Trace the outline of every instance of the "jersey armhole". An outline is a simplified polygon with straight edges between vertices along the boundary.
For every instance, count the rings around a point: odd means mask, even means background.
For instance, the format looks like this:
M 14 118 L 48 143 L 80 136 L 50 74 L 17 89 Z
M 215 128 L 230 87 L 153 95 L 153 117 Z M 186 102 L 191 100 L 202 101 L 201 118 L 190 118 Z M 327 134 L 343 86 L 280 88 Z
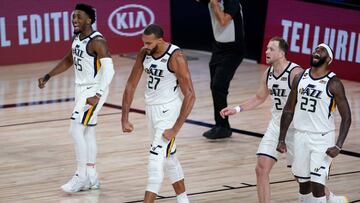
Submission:
M 272 66 L 268 67 L 266 79 L 266 84 L 268 87 L 268 80 L 270 72 Z
M 100 37 L 104 39 L 105 38 L 101 35 L 96 35 L 92 37 L 90 36 L 89 35 L 89 40 L 86 46 L 86 51 L 88 55 L 95 57 L 97 57 L 97 54 L 95 53 L 90 53 L 88 47 L 93 39 L 94 39 L 98 37 Z
M 167 52 L 167 53 L 169 56 L 168 60 L 167 61 L 167 68 L 169 72 L 174 73 L 173 69 L 172 71 L 170 67 L 170 62 L 172 55 L 173 57 L 174 52 L 178 51 L 179 50 L 181 49 L 179 48 L 177 48 L 173 50 L 172 53 Z
M 288 86 L 290 89 L 290 91 L 292 87 L 290 86 L 292 85 L 290 79 L 291 81 L 291 74 L 293 70 L 301 66 L 295 66 L 290 70 L 288 72 L 289 75 L 288 80 Z
M 331 98 L 335 97 L 334 96 L 330 91 L 329 89 L 329 85 L 331 81 L 335 76 L 336 75 L 332 75 L 330 78 L 329 74 L 330 75 L 329 73 L 327 77 L 329 78 L 329 79 L 326 85 L 326 91 L 327 95 Z
M 305 69 L 301 74 L 299 78 L 298 79 L 297 84 L 297 88 L 298 88 L 301 80 L 306 71 Z M 294 79 L 295 79 L 295 78 L 294 77 Z

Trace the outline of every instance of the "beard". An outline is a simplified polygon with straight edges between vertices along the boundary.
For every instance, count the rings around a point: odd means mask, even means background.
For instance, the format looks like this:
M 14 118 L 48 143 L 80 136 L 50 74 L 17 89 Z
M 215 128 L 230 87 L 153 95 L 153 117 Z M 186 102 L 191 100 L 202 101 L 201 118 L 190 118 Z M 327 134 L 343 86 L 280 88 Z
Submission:
M 152 49 L 147 49 L 148 56 L 149 55 L 153 55 L 158 49 L 158 45 L 157 45 Z
M 325 59 L 325 57 L 321 58 L 316 62 L 314 60 L 314 56 L 311 57 L 310 65 L 313 67 L 317 68 L 323 65 L 324 64 L 325 64 L 326 57 Z

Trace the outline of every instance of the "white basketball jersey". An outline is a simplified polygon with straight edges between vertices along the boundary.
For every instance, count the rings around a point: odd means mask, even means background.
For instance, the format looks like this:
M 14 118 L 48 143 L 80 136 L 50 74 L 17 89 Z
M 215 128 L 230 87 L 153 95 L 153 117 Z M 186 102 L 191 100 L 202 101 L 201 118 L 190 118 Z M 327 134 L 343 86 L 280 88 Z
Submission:
M 329 80 L 335 76 L 336 73 L 330 72 L 323 77 L 315 79 L 311 77 L 311 68 L 305 70 L 299 82 L 297 90 L 298 91 L 297 102 L 294 117 L 294 127 L 299 130 L 317 133 L 324 133 L 335 130 L 335 124 L 333 116 L 333 112 L 335 111 L 336 105 L 333 95 L 329 92 L 328 88 L 328 84 Z
M 145 71 L 148 75 L 147 80 L 147 87 L 145 91 L 145 103 L 148 105 L 154 105 L 167 103 L 175 99 L 180 98 L 180 94 L 178 86 L 178 82 L 174 72 L 170 70 L 169 63 L 171 55 L 176 50 L 180 48 L 174 45 L 170 44 L 168 48 L 163 55 L 157 58 L 146 54 L 143 60 L 143 66 Z
M 286 68 L 280 75 L 276 77 L 274 74 L 274 68 L 273 66 L 269 67 L 267 77 L 267 85 L 272 102 L 272 108 L 271 110 L 272 114 L 272 118 L 276 125 L 280 126 L 280 122 L 282 111 L 286 103 L 286 102 L 291 90 L 290 85 L 291 87 L 290 80 L 290 74 L 291 72 L 294 68 L 300 66 L 294 63 L 290 62 Z
M 88 53 L 87 47 L 91 40 L 98 36 L 103 37 L 101 33 L 95 31 L 83 39 L 80 39 L 79 34 L 75 37 L 72 43 L 72 51 L 73 59 L 75 74 L 75 83 L 79 85 L 89 85 L 98 84 L 100 80 L 98 72 L 99 72 L 101 64 L 97 56 L 93 54 Z

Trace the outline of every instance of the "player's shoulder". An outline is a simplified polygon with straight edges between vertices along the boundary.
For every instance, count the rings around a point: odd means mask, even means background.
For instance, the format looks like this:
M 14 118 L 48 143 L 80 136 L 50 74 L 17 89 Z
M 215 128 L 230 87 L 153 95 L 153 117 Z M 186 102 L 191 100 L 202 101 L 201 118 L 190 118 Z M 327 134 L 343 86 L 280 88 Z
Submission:
M 300 74 L 300 75 L 302 74 L 304 70 L 301 66 L 296 63 L 292 62 L 289 62 L 292 64 L 290 65 L 291 67 L 290 73 L 291 77 L 295 77 Z

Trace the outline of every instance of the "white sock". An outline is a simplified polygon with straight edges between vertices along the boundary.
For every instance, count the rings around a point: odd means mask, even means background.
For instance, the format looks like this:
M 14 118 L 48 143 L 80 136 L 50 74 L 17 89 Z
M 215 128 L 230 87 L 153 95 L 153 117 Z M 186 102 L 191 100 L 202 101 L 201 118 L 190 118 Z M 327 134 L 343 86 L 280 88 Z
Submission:
M 180 203 L 189 203 L 189 198 L 188 200 L 187 194 L 188 193 L 184 192 L 178 195 L 177 196 L 177 202 Z
M 312 197 L 312 202 L 310 203 L 327 203 L 326 196 L 322 196 L 324 197 Z
M 87 153 L 87 147 L 86 142 L 84 138 L 84 132 L 85 126 L 75 121 L 71 121 L 70 128 L 70 133 L 74 141 L 76 158 L 77 162 L 77 168 L 76 175 L 77 173 L 80 178 L 85 178 L 86 176 Z
M 95 164 L 96 163 L 97 151 L 96 134 L 95 126 L 87 126 L 85 130 L 85 139 L 87 147 L 87 163 L 91 163 Z
M 304 194 L 300 194 L 299 192 L 299 203 L 311 203 L 311 200 L 313 196 L 312 193 Z
M 96 166 L 94 165 L 87 165 L 87 174 L 90 176 L 95 176 L 96 174 Z

